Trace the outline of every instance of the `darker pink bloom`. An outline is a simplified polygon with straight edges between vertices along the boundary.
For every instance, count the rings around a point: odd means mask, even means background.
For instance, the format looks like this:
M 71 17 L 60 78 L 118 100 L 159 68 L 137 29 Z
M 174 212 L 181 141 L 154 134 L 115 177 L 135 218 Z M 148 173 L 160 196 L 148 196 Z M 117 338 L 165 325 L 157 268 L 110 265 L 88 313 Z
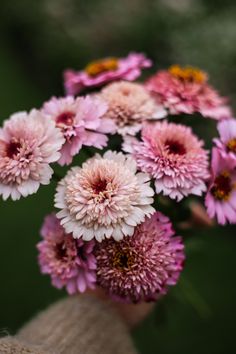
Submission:
M 81 240 L 75 240 L 71 234 L 66 234 L 59 221 L 54 214 L 46 216 L 41 232 L 43 239 L 37 246 L 39 253 L 38 258 L 42 274 L 48 274 L 51 276 L 52 284 L 57 288 L 61 288 L 65 287 L 69 294 L 73 294 L 77 292 L 83 292 L 88 288 L 94 289 L 96 281 L 96 260 L 93 254 L 93 250 L 95 245 L 94 241 L 85 242 Z
M 208 78 L 206 74 L 198 69 L 190 67 L 181 68 L 180 66 L 174 65 L 167 70 L 159 71 L 146 82 L 146 86 L 156 98 L 158 102 L 162 104 L 169 110 L 170 114 L 182 114 L 180 113 L 188 114 L 199 113 L 203 116 L 218 120 L 230 118 L 232 114 L 230 109 L 226 104 L 226 99 L 220 96 L 216 90 L 207 83 Z
M 121 79 L 131 81 L 135 80 L 136 78 L 140 76 L 142 68 L 147 68 L 151 66 L 151 61 L 142 54 L 136 53 L 131 53 L 125 58 L 107 58 L 92 62 L 83 70 L 78 72 L 73 70 L 68 69 L 64 73 L 64 82 L 66 93 L 69 95 L 75 95 L 79 93 L 83 89 L 92 87 L 99 86 L 108 82 Z
M 142 138 L 141 142 L 134 139 L 126 140 L 124 146 L 127 152 L 131 152 L 137 163 L 138 167 L 141 171 L 146 172 L 154 178 L 156 191 L 158 193 L 162 193 L 178 201 L 189 194 L 200 195 L 206 190 L 205 181 L 209 178 L 208 167 L 208 153 L 203 147 L 203 141 L 199 140 L 192 132 L 191 128 L 183 125 L 163 121 L 152 124 L 146 124 L 142 130 Z
M 124 238 L 121 242 L 117 242 L 112 239 L 104 241 L 96 246 L 95 251 L 97 262 L 97 282 L 103 288 L 115 299 L 127 302 L 135 302 L 156 300 L 161 295 L 165 294 L 169 287 L 176 284 L 183 268 L 184 257 L 184 247 L 180 237 L 173 237 L 174 233 L 172 225 L 167 217 L 157 211 L 151 218 L 146 218 L 144 222 L 135 228 L 135 232 L 133 236 Z
M 90 96 L 73 98 L 71 95 L 64 98 L 56 98 L 54 97 L 43 105 L 42 112 L 46 117 L 55 121 L 56 125 L 62 132 L 65 138 L 65 142 L 61 150 L 61 157 L 58 162 L 61 165 L 70 164 L 74 155 L 78 154 L 83 145 L 95 147 L 100 149 L 106 146 L 108 141 L 107 133 L 111 133 L 115 132 L 115 124 L 109 119 L 102 118 L 107 110 L 107 104 L 99 99 Z
M 206 194 L 205 204 L 207 208 L 207 212 L 210 218 L 214 218 L 215 216 L 220 224 L 226 224 L 227 222 L 235 224 L 236 222 L 236 161 L 226 156 L 223 157 L 219 149 L 217 148 L 213 148 L 212 153 L 212 163 L 211 161 L 212 174 L 210 183 L 207 195 Z

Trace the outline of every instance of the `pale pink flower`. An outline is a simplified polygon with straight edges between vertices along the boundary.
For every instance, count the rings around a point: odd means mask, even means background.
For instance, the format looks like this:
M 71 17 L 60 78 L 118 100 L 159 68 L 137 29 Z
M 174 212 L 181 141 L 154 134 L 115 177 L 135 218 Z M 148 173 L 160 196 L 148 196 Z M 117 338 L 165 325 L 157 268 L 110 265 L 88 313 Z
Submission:
M 225 120 L 221 122 L 219 122 L 217 127 L 220 135 L 220 138 L 213 139 L 219 149 L 223 157 L 225 158 L 229 157 L 236 161 L 236 120 L 232 118 L 232 119 Z
M 142 134 L 142 142 L 131 140 L 130 150 L 134 157 L 140 170 L 149 174 L 155 179 L 155 187 L 157 193 L 163 192 L 163 194 L 179 201 L 184 197 L 190 194 L 201 195 L 206 189 L 205 181 L 209 178 L 208 167 L 208 152 L 202 148 L 204 142 L 200 140 L 192 133 L 191 128 L 181 125 L 164 121 L 153 124 L 147 124 L 143 127 Z
M 130 134 L 131 135 L 135 135 L 141 129 L 143 121 L 165 118 L 167 112 L 161 105 L 157 104 L 145 87 L 142 84 L 119 81 L 120 82 L 115 82 L 108 85 L 102 90 L 100 96 L 108 105 L 108 110 L 105 116 L 111 119 L 115 122 L 117 128 L 117 132 L 122 135 Z
M 119 242 L 110 239 L 97 244 L 95 248 L 95 254 L 97 262 L 97 283 L 103 288 L 115 299 L 126 302 L 135 302 L 155 300 L 167 292 L 168 288 L 176 284 L 182 270 L 185 257 L 184 252 L 184 246 L 180 237 L 173 237 L 174 233 L 172 225 L 167 217 L 157 211 L 151 218 L 145 218 L 144 222 L 136 227 L 134 234 L 131 238 L 126 238 Z
M 83 164 L 82 167 L 75 167 L 71 169 L 63 180 L 59 182 L 55 198 L 55 206 L 61 210 L 57 215 L 65 229 L 67 233 L 73 233 L 74 238 L 81 238 L 86 241 L 95 238 L 99 241 L 111 237 L 118 241 L 125 236 L 132 236 L 134 232 L 134 227 L 143 221 L 146 215 L 151 215 L 154 211 L 152 205 L 154 192 L 149 185 L 149 177 L 143 173 L 136 173 L 137 169 L 135 161 L 130 157 L 123 155 L 125 154 L 108 151 L 103 156 L 97 155 Z
M 107 145 L 108 138 L 105 133 L 115 133 L 115 124 L 109 119 L 102 118 L 107 110 L 107 104 L 99 99 L 88 96 L 75 98 L 71 96 L 63 98 L 56 98 L 54 97 L 43 105 L 42 112 L 47 118 L 55 121 L 56 125 L 62 132 L 65 138 L 65 142 L 61 150 L 61 157 L 58 163 L 62 165 L 71 163 L 74 155 L 78 154 L 83 145 L 95 147 L 101 149 Z
M 131 53 L 125 58 L 107 58 L 95 61 L 90 63 L 86 66 L 84 70 L 80 71 L 75 71 L 68 68 L 64 73 L 64 82 L 66 93 L 70 95 L 75 95 L 79 93 L 82 89 L 94 87 L 99 86 L 108 82 L 121 79 L 125 80 L 132 81 L 139 77 L 141 73 L 141 69 L 150 67 L 152 63 L 151 60 L 147 59 L 143 54 L 137 53 Z
M 183 68 L 177 65 L 174 65 L 167 70 L 163 70 L 158 72 L 147 81 L 146 84 L 147 89 L 156 97 L 157 101 L 162 104 L 169 110 L 170 114 L 179 114 L 183 113 L 187 114 L 200 113 L 202 116 L 212 118 L 218 120 L 230 118 L 232 115 L 231 109 L 226 104 L 226 99 L 220 96 L 216 90 L 210 86 L 207 82 L 208 79 L 207 74 L 195 68 L 189 67 Z
M 0 193 L 5 201 L 9 196 L 14 200 L 18 199 L 22 196 L 26 196 L 37 192 L 40 184 L 46 185 L 49 184 L 53 171 L 49 164 L 57 161 L 60 157 L 59 151 L 64 143 L 64 139 L 59 129 L 56 127 L 54 122 L 46 119 L 40 112 L 34 109 L 28 114 L 25 112 L 20 112 L 13 115 L 9 119 L 5 121 L 3 128 L 0 129 Z
M 50 214 L 45 219 L 41 231 L 42 241 L 37 244 L 37 246 L 39 253 L 38 258 L 41 271 L 44 274 L 49 274 L 51 278 L 52 283 L 55 287 L 60 289 L 65 287 L 69 294 L 74 294 L 77 292 L 83 293 L 87 288 L 94 289 L 96 281 L 96 260 L 93 254 L 95 243 L 94 241 L 85 242 L 81 240 L 75 240 L 71 234 L 66 234 L 59 221 L 54 214 Z
M 236 222 L 236 161 L 229 157 L 225 156 L 223 157 L 219 149 L 213 147 L 212 154 L 212 160 L 211 164 L 212 174 L 207 195 L 206 194 L 205 204 L 207 208 L 207 212 L 210 218 L 214 218 L 215 216 L 220 224 L 226 224 L 227 222 L 235 224 Z

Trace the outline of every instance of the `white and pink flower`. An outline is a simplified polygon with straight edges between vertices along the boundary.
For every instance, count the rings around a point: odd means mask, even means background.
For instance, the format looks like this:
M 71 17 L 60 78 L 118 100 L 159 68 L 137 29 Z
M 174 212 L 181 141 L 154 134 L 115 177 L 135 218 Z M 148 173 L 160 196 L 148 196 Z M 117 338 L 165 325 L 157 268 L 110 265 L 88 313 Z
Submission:
M 6 121 L 0 131 L 0 193 L 5 201 L 9 196 L 14 200 L 18 199 L 22 196 L 26 196 L 37 192 L 40 184 L 48 185 L 53 173 L 50 163 L 56 162 L 60 157 L 60 150 L 64 142 L 63 136 L 59 129 L 55 127 L 55 122 L 46 119 L 41 112 L 34 109 L 28 114 L 25 112 L 20 112 L 13 115 Z
M 127 236 L 132 236 L 134 232 L 134 227 L 144 221 L 145 216 L 150 216 L 154 211 L 152 205 L 154 192 L 149 185 L 149 177 L 144 173 L 137 173 L 137 167 L 133 158 L 123 155 L 125 154 L 108 151 L 103 156 L 97 155 L 83 164 L 82 167 L 75 167 L 71 169 L 63 180 L 59 182 L 55 198 L 55 207 L 61 209 L 57 214 L 61 222 L 67 233 L 73 233 L 74 238 L 81 238 L 87 241 L 95 238 L 100 242 L 106 238 L 114 238 L 117 242 Z
M 43 105 L 42 111 L 46 118 L 55 121 L 56 125 L 62 132 L 65 138 L 65 142 L 61 150 L 61 159 L 57 162 L 61 165 L 70 164 L 74 156 L 78 154 L 83 145 L 95 147 L 100 149 L 106 146 L 108 141 L 107 133 L 115 133 L 115 124 L 110 120 L 103 117 L 107 110 L 107 104 L 100 99 L 88 96 L 75 98 L 71 96 L 63 98 L 56 98 L 54 97 Z
M 108 109 L 105 116 L 110 119 L 115 123 L 118 133 L 124 136 L 127 135 L 134 135 L 141 130 L 143 122 L 151 120 L 163 119 L 167 114 L 166 110 L 159 104 L 158 105 L 146 88 L 141 84 L 122 81 L 115 82 L 108 85 L 103 88 L 99 96 L 108 104 Z

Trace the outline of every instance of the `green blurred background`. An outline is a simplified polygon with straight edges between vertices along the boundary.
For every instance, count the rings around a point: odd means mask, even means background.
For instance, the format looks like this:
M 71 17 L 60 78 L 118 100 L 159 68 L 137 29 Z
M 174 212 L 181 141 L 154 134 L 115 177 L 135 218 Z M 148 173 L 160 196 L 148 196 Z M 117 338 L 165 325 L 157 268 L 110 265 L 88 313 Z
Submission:
M 130 50 L 143 51 L 155 61 L 155 69 L 175 63 L 196 65 L 210 72 L 211 82 L 217 86 L 223 94 L 229 96 L 234 107 L 236 102 L 236 4 L 235 0 L 105 0 L 85 1 L 77 0 L 0 0 L 0 76 L 1 80 L 0 101 L 0 116 L 1 122 L 15 111 L 38 107 L 51 96 L 63 94 L 61 74 L 65 67 L 81 68 L 90 60 L 109 55 L 125 56 Z M 186 267 L 180 282 L 157 306 L 153 313 L 133 334 L 136 345 L 142 354 L 226 354 L 236 353 L 235 335 L 236 297 L 235 273 L 236 267 L 236 243 L 235 226 L 208 230 L 196 229 L 191 236 L 188 249 Z M 48 278 L 40 275 L 36 260 L 35 244 L 39 241 L 38 231 L 42 222 L 44 215 L 52 210 L 55 185 L 53 181 L 50 186 L 42 187 L 38 194 L 13 203 L 0 201 L 0 219 L 1 223 L 0 250 L 0 331 L 13 333 L 35 313 L 65 294 L 52 288 Z

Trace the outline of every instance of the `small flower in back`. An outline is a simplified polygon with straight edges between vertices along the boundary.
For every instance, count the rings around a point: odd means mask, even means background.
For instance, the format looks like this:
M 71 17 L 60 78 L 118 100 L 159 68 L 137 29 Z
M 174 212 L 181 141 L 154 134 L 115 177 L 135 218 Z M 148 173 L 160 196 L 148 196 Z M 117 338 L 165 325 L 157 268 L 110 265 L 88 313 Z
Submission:
M 46 117 L 55 121 L 56 125 L 62 132 L 65 138 L 65 143 L 61 150 L 61 157 L 58 163 L 62 165 L 71 163 L 74 155 L 78 154 L 83 145 L 95 147 L 101 149 L 107 145 L 108 138 L 105 133 L 115 133 L 115 124 L 109 119 L 102 118 L 107 110 L 107 104 L 99 99 L 90 96 L 74 98 L 71 96 L 63 98 L 56 98 L 54 97 L 43 105 L 42 111 Z
M 143 173 L 136 173 L 137 169 L 135 161 L 130 157 L 123 155 L 125 154 L 108 151 L 103 156 L 97 155 L 83 164 L 82 167 L 75 167 L 71 169 L 63 180 L 59 182 L 55 199 L 55 206 L 61 210 L 57 215 L 65 229 L 67 233 L 73 233 L 74 238 L 81 238 L 87 241 L 96 238 L 99 242 L 106 238 L 113 238 L 118 241 L 125 236 L 132 236 L 134 232 L 134 227 L 143 221 L 146 215 L 151 215 L 154 211 L 151 205 L 153 201 L 154 192 L 149 185 L 149 177 Z
M 208 77 L 206 73 L 194 67 L 181 67 L 178 65 L 173 65 L 167 70 L 163 70 L 158 72 L 153 76 L 147 80 L 146 85 L 147 89 L 156 97 L 157 101 L 162 104 L 169 110 L 170 114 L 182 114 L 180 113 L 190 114 L 199 113 L 203 116 L 218 120 L 230 118 L 232 116 L 231 109 L 226 104 L 226 99 L 220 96 L 217 91 L 208 84 Z
M 142 130 L 142 142 L 130 140 L 130 148 L 128 139 L 125 145 L 127 151 L 131 151 L 135 159 L 140 170 L 149 174 L 155 179 L 155 185 L 157 193 L 163 192 L 163 194 L 168 196 L 173 199 L 181 200 L 184 197 L 190 194 L 201 195 L 206 189 L 205 181 L 209 178 L 208 165 L 208 152 L 202 148 L 203 144 L 192 132 L 190 128 L 186 126 L 163 121 L 152 124 L 146 124 Z
M 232 118 L 232 119 L 225 120 L 221 122 L 219 122 L 217 127 L 220 135 L 220 138 L 213 139 L 219 149 L 223 157 L 225 158 L 229 157 L 236 161 L 236 120 Z
M 146 218 L 144 222 L 136 227 L 134 234 L 131 238 L 126 238 L 119 242 L 112 240 L 106 240 L 96 245 L 95 250 L 95 254 L 97 262 L 97 283 L 103 288 L 115 299 L 126 302 L 131 302 L 136 303 L 142 301 L 148 301 L 155 300 L 161 295 L 165 294 L 169 287 L 176 284 L 183 268 L 184 257 L 184 247 L 180 237 L 173 237 L 174 233 L 169 219 L 157 211 L 150 219 Z
M 79 71 L 77 72 L 69 69 L 64 72 L 64 82 L 66 93 L 69 95 L 76 95 L 82 90 L 86 88 L 94 87 L 102 85 L 108 82 L 121 79 L 131 81 L 135 80 L 136 78 L 140 76 L 142 68 L 147 68 L 151 66 L 151 61 L 142 54 L 136 53 L 131 53 L 125 58 L 107 58 L 95 61 L 88 64 L 83 71 Z
M 119 81 L 120 82 L 111 83 L 102 89 L 100 96 L 108 105 L 108 110 L 105 117 L 112 119 L 116 125 L 118 133 L 122 135 L 135 135 L 141 128 L 143 122 L 149 120 L 160 119 L 165 117 L 167 113 L 165 109 L 160 105 L 158 105 L 148 91 L 142 84 Z
M 211 164 L 212 170 L 212 174 L 207 195 L 206 194 L 205 204 L 207 208 L 207 212 L 210 218 L 214 218 L 215 216 L 220 224 L 226 224 L 227 222 L 235 224 L 236 222 L 236 161 L 226 156 L 223 157 L 219 149 L 213 147 L 212 154 L 212 160 Z
M 20 112 L 13 115 L 9 119 L 5 121 L 3 128 L 0 129 L 0 193 L 5 201 L 9 196 L 14 200 L 18 199 L 22 196 L 26 196 L 37 192 L 40 184 L 46 185 L 49 184 L 53 171 L 49 164 L 57 161 L 60 157 L 59 151 L 64 143 L 64 139 L 62 134 L 59 129 L 55 127 L 55 122 L 47 120 L 40 112 L 34 109 L 28 114 L 25 112 Z
M 65 287 L 69 294 L 73 294 L 77 292 L 84 292 L 87 288 L 94 289 L 96 281 L 96 260 L 93 254 L 95 243 L 94 241 L 86 242 L 74 239 L 71 234 L 66 234 L 59 221 L 54 214 L 50 214 L 45 219 L 41 230 L 41 234 L 44 239 L 37 244 L 37 246 L 39 253 L 38 258 L 41 271 L 44 274 L 49 274 L 51 277 L 52 283 L 55 287 L 60 289 Z

